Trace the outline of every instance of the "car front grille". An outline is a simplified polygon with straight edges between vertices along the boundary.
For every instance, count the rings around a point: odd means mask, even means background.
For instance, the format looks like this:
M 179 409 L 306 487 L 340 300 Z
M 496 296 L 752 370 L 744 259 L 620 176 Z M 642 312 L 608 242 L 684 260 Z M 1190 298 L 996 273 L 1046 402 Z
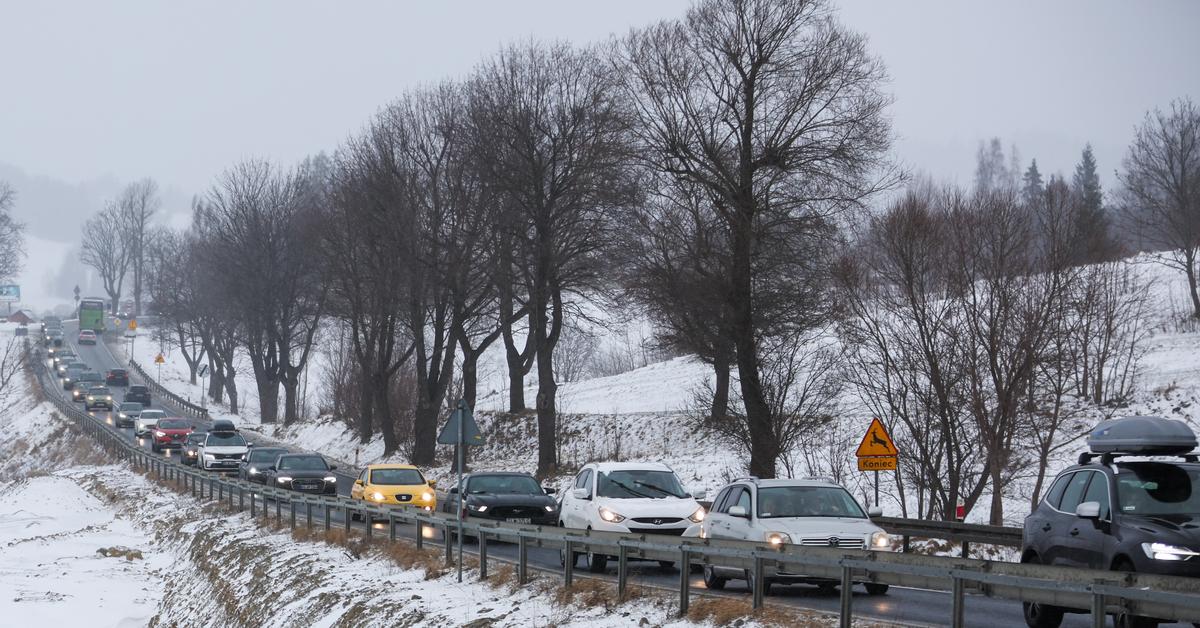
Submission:
M 671 529 L 657 528 L 643 528 L 629 527 L 631 533 L 640 534 L 662 535 L 669 536 L 681 536 L 685 532 L 686 528 L 675 528 Z
M 406 503 L 412 501 L 412 495 L 408 494 L 399 494 L 395 496 L 398 502 Z
M 534 518 L 545 515 L 544 509 L 521 506 L 514 506 L 512 507 L 497 507 L 490 510 L 488 514 L 497 518 Z
M 239 460 L 242 458 L 242 454 L 226 453 L 214 453 L 214 458 L 218 460 Z
M 299 491 L 314 491 L 319 492 L 324 490 L 324 482 L 321 480 L 294 480 L 292 483 L 292 489 Z
M 865 546 L 862 538 L 851 538 L 831 536 L 832 537 L 818 537 L 802 538 L 798 544 L 802 546 L 813 547 L 833 547 L 841 549 L 861 549 Z
M 654 517 L 643 517 L 639 518 L 634 518 L 633 521 L 639 523 L 657 525 L 668 525 L 675 524 L 681 521 L 681 518 L 663 517 L 656 518 Z

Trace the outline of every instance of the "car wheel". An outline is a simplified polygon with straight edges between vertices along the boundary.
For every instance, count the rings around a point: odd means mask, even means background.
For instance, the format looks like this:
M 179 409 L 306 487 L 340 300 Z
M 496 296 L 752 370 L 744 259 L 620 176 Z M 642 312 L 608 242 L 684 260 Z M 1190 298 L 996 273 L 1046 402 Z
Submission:
M 889 591 L 889 584 L 871 583 L 864 583 L 864 586 L 868 594 L 876 596 L 880 595 L 884 595 Z
M 838 585 L 834 583 L 821 583 L 817 585 L 818 592 L 824 595 L 832 595 L 836 594 L 838 589 Z
M 1058 628 L 1063 621 L 1064 611 L 1061 607 L 1029 602 L 1023 602 L 1023 614 L 1027 625 L 1031 628 Z M 1041 564 L 1036 555 L 1032 555 L 1022 559 L 1021 563 L 1032 564 Z
M 1113 622 L 1115 628 L 1156 628 L 1160 622 L 1156 619 L 1138 616 L 1123 612 L 1114 615 Z M 1114 565 L 1113 570 L 1116 571 L 1135 572 L 1137 568 L 1127 559 L 1123 559 Z
M 744 578 L 746 583 L 747 590 L 752 596 L 755 587 L 754 580 L 755 580 L 753 570 L 745 570 Z M 769 579 L 764 579 L 762 585 L 762 595 L 765 597 L 771 595 L 772 581 Z
M 589 572 L 596 573 L 601 573 L 606 572 L 608 556 L 601 554 L 597 554 L 589 551 L 586 555 L 586 565 Z
M 723 590 L 728 579 L 716 575 L 715 571 L 712 566 L 707 564 L 703 566 L 703 580 L 706 588 L 714 590 Z

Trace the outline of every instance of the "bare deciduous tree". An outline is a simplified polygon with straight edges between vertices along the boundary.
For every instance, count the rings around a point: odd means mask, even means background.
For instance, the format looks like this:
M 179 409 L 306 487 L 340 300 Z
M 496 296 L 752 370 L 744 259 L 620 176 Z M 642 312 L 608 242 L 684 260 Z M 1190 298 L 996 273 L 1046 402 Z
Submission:
M 11 211 L 16 202 L 17 196 L 16 191 L 6 182 L 0 180 L 0 280 L 10 280 L 18 274 L 22 267 L 25 254 L 24 245 L 25 226 L 14 218 Z
M 116 202 L 122 224 L 123 247 L 128 255 L 129 270 L 132 274 L 134 306 L 134 315 L 141 315 L 143 290 L 147 268 L 147 251 L 152 219 L 160 205 L 157 183 L 150 179 L 144 179 L 124 187 Z M 114 301 L 114 308 L 118 307 Z
M 115 203 L 109 203 L 101 212 L 86 221 L 82 230 L 80 261 L 94 269 L 101 280 L 104 289 L 112 304 L 112 312 L 117 313 L 125 279 L 130 266 L 131 256 L 126 235 L 126 226 L 120 206 Z

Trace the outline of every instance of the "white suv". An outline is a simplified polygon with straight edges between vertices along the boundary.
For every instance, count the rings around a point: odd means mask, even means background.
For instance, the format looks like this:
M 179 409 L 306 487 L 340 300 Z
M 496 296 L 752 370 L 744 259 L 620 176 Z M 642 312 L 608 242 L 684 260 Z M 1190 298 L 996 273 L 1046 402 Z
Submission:
M 674 536 L 680 536 L 693 524 L 703 521 L 706 512 L 696 500 L 705 498 L 703 492 L 692 494 L 685 490 L 675 473 L 666 465 L 659 463 L 590 463 L 583 468 L 576 477 L 572 490 L 564 494 L 560 508 L 560 526 L 565 528 Z M 586 557 L 588 570 L 602 573 L 606 568 L 609 556 L 588 553 Z M 660 561 L 661 567 L 672 568 L 674 562 Z
M 240 433 L 233 431 L 210 431 L 202 442 L 197 444 L 198 460 L 198 466 L 204 470 L 215 471 L 238 471 L 242 460 L 249 452 L 251 446 Z
M 712 510 L 700 526 L 700 537 L 707 538 L 752 541 L 780 545 L 853 549 L 892 550 L 892 539 L 885 531 L 873 524 L 856 500 L 840 485 L 825 479 L 794 480 L 790 479 L 761 480 L 746 477 L 723 487 L 713 501 Z M 764 570 L 763 593 L 768 594 L 772 584 L 810 583 L 826 591 L 836 588 L 838 581 L 779 571 L 769 567 Z M 722 589 L 728 579 L 744 579 L 748 589 L 753 590 L 752 571 L 705 564 L 702 570 L 707 588 Z M 863 583 L 869 595 L 886 594 L 888 584 Z M 882 514 L 873 507 L 871 515 Z

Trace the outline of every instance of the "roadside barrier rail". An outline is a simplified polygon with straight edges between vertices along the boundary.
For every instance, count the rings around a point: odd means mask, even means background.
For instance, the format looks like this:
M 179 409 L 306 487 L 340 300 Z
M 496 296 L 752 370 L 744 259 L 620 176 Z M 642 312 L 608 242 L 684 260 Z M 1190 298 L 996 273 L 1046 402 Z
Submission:
M 169 390 L 149 375 L 137 361 L 131 358 L 128 364 L 157 396 L 167 398 L 180 409 L 182 413 L 193 418 L 205 420 L 209 418 L 207 409 L 192 403 Z
M 367 537 L 374 535 L 372 520 L 386 521 L 388 541 L 396 541 L 400 526 L 412 526 L 418 548 L 427 542 L 423 537 L 425 527 L 441 530 L 448 564 L 452 562 L 454 534 L 477 537 L 480 578 L 486 578 L 489 569 L 488 546 L 496 541 L 517 544 L 516 576 L 522 585 L 529 580 L 528 548 L 535 547 L 557 550 L 565 556 L 590 552 L 617 557 L 617 596 L 623 600 L 628 590 L 630 560 L 672 561 L 679 569 L 679 612 L 686 615 L 691 593 L 689 582 L 691 564 L 710 564 L 746 570 L 753 578 L 752 606 L 758 609 L 763 603 L 762 576 L 766 567 L 840 581 L 840 626 L 850 627 L 854 611 L 851 585 L 864 582 L 949 591 L 952 598 L 951 626 L 964 627 L 965 594 L 969 592 L 1019 602 L 1033 602 L 1091 611 L 1094 626 L 1105 626 L 1107 613 L 1123 612 L 1172 620 L 1200 621 L 1200 579 L 877 551 L 791 546 L 773 547 L 766 543 L 575 530 L 467 519 L 461 525 L 448 514 L 385 507 L 343 497 L 297 493 L 186 466 L 141 448 L 62 397 L 45 382 L 49 375 L 40 356 L 35 359 L 38 379 L 57 408 L 112 454 L 160 480 L 176 483 L 198 498 L 223 502 L 258 519 L 274 518 L 279 524 L 331 527 L 338 524 L 348 532 L 357 528 Z M 935 526 L 933 538 L 953 533 L 962 538 L 980 533 L 976 526 Z M 885 521 L 897 529 L 911 531 L 913 536 L 926 536 L 931 528 L 904 527 L 908 520 Z M 569 586 L 575 575 L 574 560 L 563 560 L 562 581 Z M 981 542 L 1004 544 L 1012 542 L 1011 528 L 990 540 Z

